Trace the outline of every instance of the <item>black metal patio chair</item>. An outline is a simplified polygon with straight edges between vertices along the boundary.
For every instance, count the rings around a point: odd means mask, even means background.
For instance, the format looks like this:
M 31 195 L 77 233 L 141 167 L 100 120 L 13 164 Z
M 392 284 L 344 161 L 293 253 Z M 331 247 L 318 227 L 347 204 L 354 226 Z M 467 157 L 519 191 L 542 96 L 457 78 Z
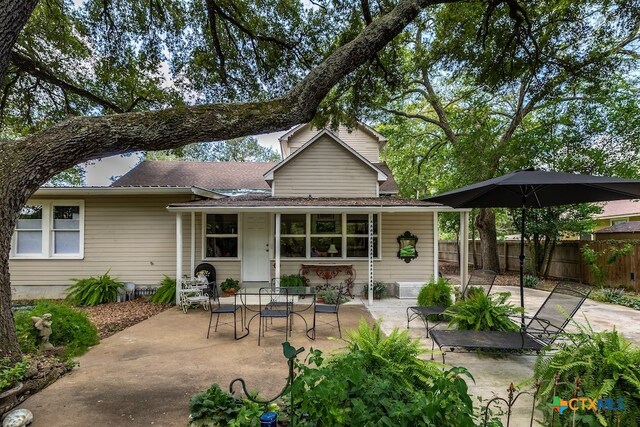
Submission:
M 341 285 L 337 290 L 336 301 L 334 304 L 314 304 L 313 324 L 311 329 L 307 331 L 307 336 L 314 341 L 316 337 L 316 329 L 318 322 L 325 325 L 337 326 L 340 338 L 342 337 L 339 316 L 339 309 L 341 304 L 341 300 L 345 292 L 345 291 Z M 335 323 L 332 321 L 318 321 L 317 318 L 320 315 L 335 315 Z
M 559 283 L 552 290 L 534 316 L 529 318 L 527 325 L 518 332 L 478 331 L 438 330 L 432 329 L 429 333 L 432 340 L 432 351 L 437 345 L 442 352 L 443 364 L 445 361 L 445 355 L 447 351 L 453 352 L 457 349 L 465 352 L 480 351 L 499 353 L 538 353 L 544 348 L 552 345 L 581 306 L 591 291 L 577 286 L 575 284 Z M 517 315 L 518 325 L 520 324 L 522 317 Z
M 289 325 L 292 305 L 287 288 L 276 288 L 268 287 L 259 289 L 259 322 L 258 343 L 260 346 L 260 338 L 266 331 L 267 324 L 266 319 L 273 321 L 274 318 L 281 318 L 285 319 L 285 342 L 291 332 Z
M 491 270 L 474 270 L 471 273 L 466 285 L 462 291 L 461 299 L 466 299 L 471 288 L 480 288 L 484 291 L 485 295 L 488 295 L 495 281 L 497 273 Z M 448 307 L 442 306 L 411 306 L 406 309 L 407 317 L 407 330 L 411 321 L 418 318 L 422 320 L 426 329 L 426 335 L 429 336 L 429 316 L 442 316 L 444 312 Z M 437 321 L 432 327 L 436 326 L 441 321 Z
M 214 329 L 216 333 L 219 325 L 220 315 L 225 314 L 233 314 L 234 339 L 239 339 L 237 331 L 237 313 L 240 309 L 241 320 L 241 324 L 244 324 L 243 317 L 242 306 L 237 304 L 234 297 L 234 304 L 221 304 L 217 287 L 214 283 L 209 301 L 210 319 L 207 334 L 207 339 L 209 338 L 212 321 L 214 314 L 216 315 L 216 321 Z M 231 325 L 230 321 L 222 324 L 225 325 Z

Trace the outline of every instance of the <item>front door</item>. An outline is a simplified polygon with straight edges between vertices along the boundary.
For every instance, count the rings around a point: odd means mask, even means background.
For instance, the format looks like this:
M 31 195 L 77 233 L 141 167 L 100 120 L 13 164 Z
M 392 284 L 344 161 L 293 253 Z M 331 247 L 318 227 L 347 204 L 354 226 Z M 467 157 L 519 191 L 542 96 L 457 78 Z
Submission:
M 243 282 L 268 282 L 270 279 L 269 256 L 269 221 L 270 215 L 267 213 L 245 213 L 243 216 L 243 233 L 242 256 L 242 278 Z

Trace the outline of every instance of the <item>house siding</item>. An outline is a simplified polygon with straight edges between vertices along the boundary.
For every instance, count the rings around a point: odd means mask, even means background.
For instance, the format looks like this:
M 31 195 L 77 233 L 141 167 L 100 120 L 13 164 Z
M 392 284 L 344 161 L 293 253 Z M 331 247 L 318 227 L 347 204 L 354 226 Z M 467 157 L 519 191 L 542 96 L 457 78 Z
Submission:
M 368 167 L 360 160 L 328 136 L 323 136 L 313 144 L 309 146 L 294 159 L 274 173 L 274 196 L 279 197 L 304 197 L 310 195 L 314 197 L 377 197 L 378 185 L 376 171 Z
M 379 156 L 379 141 L 368 132 L 358 127 L 349 130 L 345 125 L 340 125 L 338 129 L 332 131 L 344 142 L 372 163 L 376 163 L 380 161 Z M 292 154 L 299 148 L 307 142 L 317 134 L 318 130 L 311 128 L 308 124 L 295 133 L 289 140 L 288 145 L 288 155 Z
M 175 214 L 166 211 L 166 206 L 172 202 L 190 200 L 190 196 L 181 195 L 171 196 L 136 196 L 65 197 L 52 197 L 58 199 L 85 200 L 84 241 L 84 259 L 12 259 L 9 263 L 13 298 L 62 297 L 66 288 L 72 284 L 70 279 L 104 274 L 106 272 L 122 281 L 130 281 L 140 285 L 156 285 L 166 275 L 175 276 L 176 245 Z M 190 215 L 183 215 L 183 233 L 187 243 L 190 235 Z M 185 273 L 189 271 L 190 246 L 185 244 L 183 256 Z M 45 196 L 37 200 L 47 200 Z
M 374 261 L 374 281 L 379 281 L 389 284 L 397 282 L 428 282 L 433 276 L 433 213 L 383 213 L 381 221 L 381 258 Z M 418 236 L 417 249 L 419 256 L 410 263 L 406 263 L 397 257 L 398 247 L 397 237 L 407 231 Z M 326 263 L 342 263 L 353 264 L 356 274 L 354 293 L 360 294 L 364 285 L 367 281 L 368 267 L 368 260 L 341 258 L 329 258 Z M 298 274 L 302 263 L 322 263 L 316 258 L 303 260 L 302 259 L 292 260 L 282 259 L 281 266 L 281 274 Z M 311 284 L 321 284 L 321 280 L 315 277 L 311 277 Z M 341 277 L 337 277 L 330 283 L 339 283 Z M 272 277 L 274 273 L 272 269 Z

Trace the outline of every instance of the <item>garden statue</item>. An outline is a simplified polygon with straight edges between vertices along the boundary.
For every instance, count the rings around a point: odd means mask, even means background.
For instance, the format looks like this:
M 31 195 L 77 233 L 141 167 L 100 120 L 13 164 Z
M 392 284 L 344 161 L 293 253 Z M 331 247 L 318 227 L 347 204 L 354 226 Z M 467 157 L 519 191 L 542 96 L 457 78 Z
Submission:
M 40 340 L 40 346 L 41 350 L 48 350 L 53 348 L 53 345 L 49 342 L 49 338 L 52 332 L 52 328 L 51 327 L 52 323 L 51 319 L 52 315 L 50 313 L 46 313 L 41 317 L 31 317 L 32 321 L 33 321 L 36 328 L 39 332 Z

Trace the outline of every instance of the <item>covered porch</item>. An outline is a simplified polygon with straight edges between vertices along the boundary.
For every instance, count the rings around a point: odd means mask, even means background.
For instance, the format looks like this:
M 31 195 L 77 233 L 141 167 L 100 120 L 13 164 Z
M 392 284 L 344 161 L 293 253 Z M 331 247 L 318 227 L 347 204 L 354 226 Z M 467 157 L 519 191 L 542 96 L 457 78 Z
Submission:
M 268 196 L 240 196 L 213 200 L 209 199 L 168 205 L 168 210 L 176 215 L 176 278 L 191 277 L 197 265 L 203 261 L 216 267 L 218 283 L 229 277 L 239 280 L 244 287 L 259 287 L 271 284 L 278 286 L 282 275 L 300 274 L 311 280 L 310 285 L 320 285 L 325 280 L 335 283 L 347 282 L 353 295 L 361 294 L 365 286 L 369 287 L 369 304 L 373 304 L 373 281 L 383 282 L 389 286 L 399 283 L 423 283 L 438 275 L 438 212 L 454 210 L 415 199 L 387 198 L 278 198 Z M 415 237 L 416 257 L 407 260 L 400 256 L 400 238 L 408 232 Z M 460 214 L 461 238 L 466 240 L 468 235 L 468 210 L 458 210 Z M 461 271 L 461 280 L 465 283 L 468 272 L 465 267 Z M 463 260 L 468 256 L 462 253 Z

